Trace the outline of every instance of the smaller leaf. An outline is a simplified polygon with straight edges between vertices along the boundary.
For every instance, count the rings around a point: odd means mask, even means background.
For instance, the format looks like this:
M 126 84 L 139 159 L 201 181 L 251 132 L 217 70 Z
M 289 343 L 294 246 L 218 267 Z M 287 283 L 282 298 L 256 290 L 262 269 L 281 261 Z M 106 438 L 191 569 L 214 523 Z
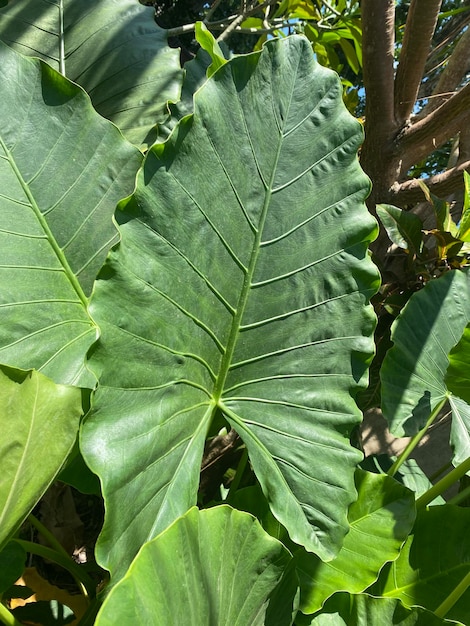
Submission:
M 449 354 L 449 364 L 445 378 L 448 389 L 470 405 L 470 322 L 466 327 L 460 340 L 452 349 Z
M 433 486 L 431 482 L 418 464 L 415 459 L 407 459 L 400 467 L 399 471 L 394 474 L 394 478 L 409 489 L 415 492 L 416 499 L 421 496 Z M 360 467 L 367 471 L 380 474 L 386 474 L 392 466 L 395 458 L 391 457 L 386 454 L 370 455 L 361 462 Z M 441 496 L 437 496 L 430 504 L 435 505 L 444 504 L 445 500 Z
M 431 612 L 423 608 L 415 608 L 411 609 L 405 608 L 399 600 L 390 598 L 376 598 L 366 594 L 350 595 L 343 593 L 336 593 L 326 604 L 321 613 L 313 617 L 303 616 L 295 622 L 300 626 L 362 626 L 381 625 L 386 626 L 390 625 L 397 626 L 441 626 L 452 623 L 437 617 Z
M 415 214 L 404 211 L 397 207 L 387 204 L 377 205 L 377 213 L 391 241 L 400 248 L 407 250 L 414 254 L 419 254 L 422 248 L 423 243 L 422 238 L 422 223 L 419 217 Z
M 450 438 L 450 442 L 453 449 L 453 463 L 455 467 L 467 460 L 470 456 L 470 406 L 463 400 L 456 396 L 450 396 L 449 401 L 452 411 L 452 420 Z
M 212 34 L 207 28 L 203 22 L 196 22 L 195 33 L 196 39 L 200 45 L 210 56 L 212 60 L 211 64 L 207 69 L 207 77 L 209 78 L 221 67 L 228 61 L 225 58 L 222 50 Z
M 445 231 L 454 235 L 456 234 L 456 227 L 450 215 L 450 204 L 444 200 L 431 193 L 429 189 L 423 181 L 418 179 L 418 183 L 422 190 L 427 200 L 432 206 L 436 219 L 437 231 Z
M 449 395 L 444 378 L 448 367 L 448 353 L 459 340 L 468 321 L 470 312 L 470 295 L 467 275 L 463 271 L 454 270 L 446 273 L 438 279 L 428 282 L 422 290 L 414 293 L 392 326 L 392 338 L 394 345 L 386 354 L 381 370 L 382 392 L 382 408 L 384 415 L 389 422 L 391 432 L 396 436 L 412 436 L 425 426 L 432 412 L 445 402 Z
M 358 74 L 360 70 L 360 66 L 359 61 L 356 54 L 354 46 L 345 38 L 341 38 L 339 42 L 340 45 L 347 60 L 349 65 L 355 74 Z
M 96 621 L 96 626 L 114 626 L 118 623 L 127 624 L 144 624 L 148 626 L 200 626 L 204 624 L 235 626 L 290 625 L 296 608 L 295 598 L 297 586 L 283 576 L 292 558 L 283 545 L 263 531 L 257 520 L 252 516 L 224 505 L 201 511 L 193 507 L 156 538 L 143 546 L 124 578 L 114 587 L 105 601 Z M 288 595 L 276 594 L 276 588 L 281 582 Z
M 0 545 L 10 536 L 26 517 L 58 473 L 74 444 L 77 434 L 82 408 L 80 389 L 63 385 L 57 385 L 43 375 L 35 371 L 24 371 L 4 367 L 0 368 L 0 411 L 3 420 L 2 435 L 0 442 L 0 459 L 2 459 L 2 470 L 0 476 Z
M 421 510 L 418 514 L 414 529 L 402 549 L 399 558 L 384 570 L 377 584 L 372 588 L 372 592 L 381 596 L 398 598 L 408 607 L 419 605 L 434 611 L 447 599 L 470 570 L 470 535 L 468 531 L 470 524 L 470 509 L 447 504 L 442 506 L 434 506 L 426 510 Z M 467 592 L 461 596 L 445 616 L 450 619 L 459 620 L 465 624 L 470 623 L 470 594 Z
M 315 556 L 304 551 L 299 552 L 296 558 L 301 588 L 301 610 L 306 613 L 312 613 L 320 609 L 324 601 L 339 589 L 355 593 L 363 591 L 376 580 L 384 563 L 397 558 L 401 546 L 411 530 L 415 517 L 414 494 L 389 476 L 373 474 L 359 469 L 356 474 L 357 501 L 351 505 L 349 512 L 350 532 L 346 535 L 343 546 L 335 559 L 329 562 L 323 562 Z

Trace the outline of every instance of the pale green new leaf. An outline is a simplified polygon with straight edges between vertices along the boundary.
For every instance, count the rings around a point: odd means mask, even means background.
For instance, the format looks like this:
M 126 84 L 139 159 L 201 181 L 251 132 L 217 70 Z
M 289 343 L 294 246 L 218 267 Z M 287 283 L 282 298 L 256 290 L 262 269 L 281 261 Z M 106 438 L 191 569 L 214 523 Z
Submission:
M 112 218 L 116 203 L 134 189 L 136 172 L 141 162 L 140 152 L 126 142 L 115 126 L 97 115 L 84 91 L 41 61 L 26 58 L 0 42 L 0 82 L 3 88 L 0 103 L 0 292 L 0 362 L 25 369 L 34 368 L 41 371 L 58 383 L 94 386 L 94 378 L 84 367 L 85 354 L 98 335 L 96 326 L 87 311 L 87 295 L 111 245 L 116 242 L 117 234 Z
M 203 22 L 196 22 L 195 33 L 196 39 L 199 44 L 210 56 L 212 61 L 211 65 L 207 69 L 207 76 L 210 77 L 218 69 L 223 66 L 226 62 L 222 49 L 212 34 L 207 28 Z
M 24 520 L 60 470 L 76 439 L 80 417 L 82 412 L 81 389 L 56 384 L 35 370 L 27 372 L 2 368 L 0 372 L 0 408 L 2 431 L 0 442 L 1 471 L 0 476 L 0 546 L 4 543 Z
M 254 517 L 226 506 L 201 511 L 193 508 L 154 540 L 144 545 L 124 578 L 111 590 L 95 622 L 96 626 L 114 626 L 118 623 L 154 626 L 289 626 L 296 611 L 296 585 L 290 585 L 290 593 L 281 597 L 274 592 L 284 576 L 294 576 L 285 572 L 291 556 L 283 544 L 268 535 Z
M 385 357 L 381 371 L 382 391 L 382 410 L 389 423 L 391 432 L 397 437 L 414 435 L 425 425 L 432 412 L 442 404 L 449 395 L 445 381 L 445 377 L 448 365 L 448 355 L 453 346 L 458 342 L 470 317 L 470 297 L 467 274 L 460 271 L 451 271 L 436 280 L 430 281 L 423 289 L 412 296 L 392 327 L 392 339 L 394 344 Z
M 398 559 L 391 564 L 372 591 L 383 596 L 399 598 L 407 607 L 418 605 L 434 611 L 441 605 L 470 571 L 470 509 L 447 504 L 442 506 L 434 506 L 419 512 L 413 532 L 405 544 Z M 470 595 L 467 590 L 446 614 L 446 618 L 458 620 L 466 624 L 470 623 Z
M 406 609 L 399 600 L 392 598 L 376 598 L 366 594 L 350 595 L 343 593 L 338 593 L 328 601 L 321 613 L 311 619 L 306 616 L 296 620 L 296 626 L 437 626 L 443 626 L 447 624 L 454 624 L 458 622 L 441 619 L 429 611 L 423 608 Z
M 377 580 L 380 571 L 384 564 L 397 558 L 401 547 L 412 528 L 415 518 L 415 500 L 413 492 L 401 485 L 389 476 L 369 473 L 362 470 L 356 470 L 356 484 L 358 492 L 358 500 L 351 505 L 348 517 L 350 525 L 350 531 L 346 536 L 342 547 L 335 559 L 327 563 L 323 562 L 315 556 L 304 551 L 297 555 L 296 562 L 301 588 L 301 597 L 300 608 L 305 613 L 313 613 L 320 609 L 326 599 L 339 590 L 358 593 L 363 591 Z
M 94 410 L 83 426 L 82 449 L 87 463 L 101 478 L 107 509 L 106 523 L 96 549 L 100 562 L 118 576 L 124 573 L 137 550 L 196 502 L 201 460 L 208 427 L 220 411 L 245 442 L 250 460 L 275 517 L 286 527 L 292 539 L 329 560 L 336 554 L 348 529 L 347 508 L 356 496 L 353 470 L 361 455 L 349 443 L 350 430 L 362 419 L 352 397 L 366 382 L 366 370 L 373 351 L 372 334 L 376 321 L 367 300 L 377 287 L 377 273 L 365 250 L 377 227 L 363 203 L 370 184 L 358 165 L 356 151 L 362 139 L 361 126 L 348 114 L 341 100 L 341 85 L 336 75 L 314 63 L 308 41 L 301 36 L 268 42 L 261 52 L 228 61 L 195 95 L 195 115 L 183 118 L 167 142 L 155 145 L 149 152 L 134 195 L 117 216 L 123 241 L 112 253 L 97 284 L 91 310 L 103 333 L 90 365 L 101 377 Z
M 24 54 L 41 58 L 70 79 L 78 83 L 88 92 L 97 111 L 115 123 L 131 141 L 137 144 L 151 141 L 153 126 L 165 118 L 167 100 L 177 100 L 181 83 L 181 71 L 179 63 L 179 51 L 168 46 L 166 32 L 154 23 L 154 8 L 143 5 L 136 0 L 23 0 L 17 1 L 11 0 L 0 8 L 0 39 Z

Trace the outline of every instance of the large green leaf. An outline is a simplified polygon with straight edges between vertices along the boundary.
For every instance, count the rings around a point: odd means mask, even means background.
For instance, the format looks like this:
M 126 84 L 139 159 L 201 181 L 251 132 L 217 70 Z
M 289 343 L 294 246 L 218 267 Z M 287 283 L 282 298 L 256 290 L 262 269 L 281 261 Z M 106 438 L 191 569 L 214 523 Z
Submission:
M 305 613 L 313 613 L 320 609 L 325 600 L 339 590 L 355 593 L 362 592 L 376 580 L 384 564 L 397 558 L 401 547 L 412 528 L 415 518 L 414 493 L 388 476 L 368 473 L 362 470 L 357 470 L 356 479 L 358 500 L 350 506 L 349 514 L 350 532 L 346 535 L 343 546 L 335 559 L 327 563 L 323 562 L 314 555 L 302 551 L 296 558 L 301 590 L 301 610 Z
M 80 389 L 56 384 L 36 371 L 25 372 L 2 367 L 0 371 L 0 410 L 2 425 L 2 435 L 0 439 L 0 456 L 1 462 L 0 485 L 0 545 L 2 545 L 30 512 L 59 471 L 75 441 L 82 409 Z
M 274 592 L 284 576 L 293 576 L 286 570 L 291 556 L 281 543 L 264 532 L 256 519 L 249 514 L 237 511 L 227 506 L 201 511 L 193 508 L 154 540 L 144 545 L 124 578 L 112 589 L 97 617 L 96 626 L 114 626 L 118 623 L 127 624 L 144 624 L 148 626 L 210 626 L 290 626 L 296 611 L 295 600 L 297 586 L 291 586 L 291 593 L 281 597 Z
M 92 2 L 80 0 L 10 0 L 0 11 L 0 38 L 24 54 L 40 57 L 70 79 L 80 84 L 88 92 L 97 111 L 115 123 L 131 141 L 138 144 L 150 140 L 149 133 L 156 123 L 166 117 L 166 101 L 178 98 L 181 80 L 181 70 L 179 64 L 179 51 L 168 46 L 166 32 L 154 23 L 154 8 L 144 6 L 136 0 L 96 0 Z
M 442 604 L 470 571 L 470 535 L 468 531 L 470 524 L 470 509 L 447 504 L 442 506 L 434 506 L 419 512 L 414 529 L 404 546 L 398 559 L 388 567 L 372 590 L 374 594 L 398 598 L 408 607 L 419 605 L 434 611 Z M 459 620 L 465 624 L 470 623 L 470 594 L 466 591 L 445 616 L 450 619 Z
M 134 196 L 117 216 L 123 241 L 111 255 L 97 284 L 91 310 L 104 334 L 90 365 L 101 377 L 94 410 L 83 426 L 82 449 L 88 464 L 101 477 L 108 516 L 96 551 L 101 564 L 122 575 L 142 543 L 160 532 L 195 503 L 205 437 L 213 417 L 221 412 L 245 442 L 251 462 L 276 518 L 287 528 L 292 539 L 326 559 L 334 557 L 348 529 L 347 508 L 355 498 L 354 468 L 361 454 L 349 445 L 350 430 L 362 419 L 352 397 L 366 383 L 375 318 L 367 302 L 379 280 L 365 248 L 377 229 L 363 202 L 370 184 L 358 165 L 356 151 L 362 139 L 360 126 L 343 107 L 338 76 L 315 63 L 305 37 L 270 41 L 261 52 L 230 60 L 195 94 L 195 115 L 182 119 L 168 141 L 150 150 Z
M 86 94 L 41 61 L 25 58 L 0 42 L 0 81 L 2 86 L 0 105 L 0 282 L 2 286 L 0 293 L 0 361 L 16 367 L 39 369 L 56 382 L 93 386 L 94 378 L 84 368 L 84 356 L 97 335 L 97 330 L 87 311 L 87 295 L 110 247 L 118 239 L 112 218 L 117 201 L 133 191 L 136 172 L 141 162 L 140 152 L 125 141 L 117 129 L 94 111 Z
M 311 619 L 306 616 L 296 620 L 296 626 L 405 626 L 444 626 L 444 624 L 454 624 L 457 622 L 442 619 L 436 616 L 430 611 L 420 608 L 409 609 L 404 607 L 399 600 L 390 598 L 375 598 L 366 594 L 350 595 L 343 593 L 338 593 L 328 601 L 321 613 Z
M 400 437 L 413 435 L 424 427 L 433 410 L 437 407 L 450 395 L 445 384 L 445 377 L 448 365 L 448 355 L 451 349 L 459 340 L 470 318 L 470 302 L 469 279 L 464 272 L 452 271 L 439 278 L 428 283 L 425 288 L 413 295 L 392 327 L 393 348 L 389 350 L 384 360 L 381 372 L 382 388 L 382 408 L 393 434 Z

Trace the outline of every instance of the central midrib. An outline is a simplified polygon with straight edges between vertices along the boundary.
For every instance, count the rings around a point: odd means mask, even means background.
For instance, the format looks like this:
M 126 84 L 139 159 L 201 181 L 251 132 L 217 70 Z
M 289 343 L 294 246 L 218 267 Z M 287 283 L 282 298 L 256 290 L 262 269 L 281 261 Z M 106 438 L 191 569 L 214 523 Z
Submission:
M 256 265 L 260 249 L 260 245 L 269 206 L 272 194 L 273 185 L 281 150 L 283 135 L 281 131 L 275 159 L 273 164 L 271 177 L 266 188 L 265 198 L 257 232 L 256 233 L 253 247 L 247 271 L 244 280 L 242 289 L 237 303 L 225 352 L 222 358 L 219 374 L 215 383 L 213 394 L 213 399 L 218 405 L 223 391 L 237 341 L 240 325 L 246 306 L 252 284 L 252 280 Z
M 0 147 L 3 148 L 4 152 L 12 170 L 22 189 L 48 241 L 71 285 L 88 315 L 88 300 L 77 278 L 71 268 L 62 249 L 61 249 L 54 236 L 34 197 L 24 179 L 13 157 L 0 136 Z

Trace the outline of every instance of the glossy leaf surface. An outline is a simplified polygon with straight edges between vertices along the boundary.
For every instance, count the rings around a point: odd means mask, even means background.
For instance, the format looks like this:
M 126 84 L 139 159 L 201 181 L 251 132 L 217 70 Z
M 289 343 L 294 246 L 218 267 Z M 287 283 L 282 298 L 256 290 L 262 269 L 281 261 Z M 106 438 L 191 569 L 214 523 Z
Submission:
M 200 511 L 193 508 L 154 540 L 144 545 L 126 575 L 110 592 L 96 620 L 96 626 L 113 626 L 117 623 L 174 626 L 201 626 L 206 625 L 229 626 L 290 626 L 295 608 L 295 586 L 293 595 L 276 596 L 274 592 L 286 571 L 291 556 L 282 544 L 265 533 L 254 517 L 226 506 Z
M 2 459 L 0 477 L 0 546 L 10 536 L 23 521 L 58 473 L 75 441 L 82 409 L 80 389 L 56 384 L 36 371 L 26 372 L 5 368 L 0 371 L 0 412 L 2 416 L 2 435 L 0 439 L 0 458 Z
M 41 58 L 65 76 L 81 85 L 89 94 L 97 111 L 117 125 L 131 141 L 137 144 L 144 142 L 157 121 L 161 121 L 166 115 L 166 101 L 178 98 L 181 80 L 178 50 L 168 47 L 166 32 L 154 23 L 154 8 L 141 5 L 137 0 L 95 0 L 91 2 L 72 0 L 23 0 L 19 2 L 10 2 L 0 8 L 0 39 L 24 54 Z
M 447 356 L 452 348 L 459 340 L 470 317 L 470 297 L 468 279 L 465 273 L 458 271 L 451 271 L 436 280 L 431 281 L 420 291 L 413 295 L 392 327 L 393 348 L 389 350 L 384 360 L 381 372 L 382 388 L 382 409 L 394 435 L 399 437 L 413 435 L 424 427 L 433 410 L 449 396 L 445 381 L 445 377 L 449 361 Z
M 325 600 L 339 590 L 358 593 L 364 590 L 376 580 L 384 564 L 397 558 L 401 547 L 412 528 L 415 516 L 414 493 L 388 476 L 368 473 L 362 470 L 357 470 L 356 479 L 358 498 L 351 506 L 348 515 L 350 530 L 337 557 L 332 561 L 325 563 L 313 555 L 304 552 L 297 556 L 297 567 L 301 588 L 301 610 L 305 613 L 313 613 L 321 608 Z
M 120 247 L 112 252 L 96 287 L 91 310 L 104 335 L 89 364 L 101 378 L 94 411 L 84 425 L 82 448 L 87 462 L 102 480 L 108 515 L 97 550 L 101 563 L 122 575 L 141 544 L 160 532 L 195 503 L 205 436 L 216 413 L 221 412 L 246 443 L 251 462 L 276 518 L 286 526 L 292 539 L 329 560 L 337 551 L 347 530 L 347 507 L 355 499 L 354 468 L 361 455 L 349 445 L 349 433 L 361 417 L 352 397 L 364 383 L 373 348 L 371 336 L 376 321 L 367 300 L 377 287 L 377 274 L 365 250 L 376 229 L 363 201 L 370 184 L 357 163 L 356 152 L 362 137 L 360 125 L 344 109 L 338 76 L 314 63 L 308 42 L 302 36 L 268 43 L 262 52 L 230 60 L 196 93 L 194 117 L 183 118 L 169 140 L 150 149 L 134 195 L 117 216 L 122 236 Z
M 404 546 L 398 559 L 387 568 L 372 591 L 385 596 L 398 598 L 407 606 L 419 605 L 434 611 L 447 598 L 470 571 L 470 537 L 468 530 L 470 523 L 470 510 L 447 504 L 442 506 L 434 506 L 418 513 L 414 529 Z M 470 622 L 470 595 L 467 590 L 445 616 L 446 618 L 458 620 L 465 624 Z
M 94 111 L 86 94 L 42 62 L 23 57 L 0 42 L 0 81 L 2 85 L 0 104 L 0 276 L 0 315 L 0 361 L 16 367 L 38 369 L 58 383 L 94 386 L 94 377 L 83 368 L 86 352 L 96 338 L 97 330 L 87 311 L 87 295 L 109 248 L 118 236 L 111 219 L 117 202 L 133 190 L 141 156 L 135 148 L 126 142 L 116 128 Z

